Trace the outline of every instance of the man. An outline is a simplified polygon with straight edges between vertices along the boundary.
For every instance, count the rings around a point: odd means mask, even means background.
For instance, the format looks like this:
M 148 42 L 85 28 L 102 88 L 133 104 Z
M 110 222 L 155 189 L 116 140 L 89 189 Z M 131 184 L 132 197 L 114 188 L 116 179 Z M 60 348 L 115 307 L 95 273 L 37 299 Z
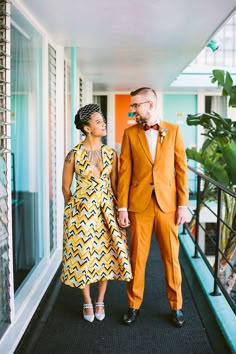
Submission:
M 135 322 L 143 299 L 146 263 L 148 258 L 152 234 L 154 229 L 158 242 L 165 271 L 167 295 L 171 311 L 172 320 L 176 326 L 181 327 L 185 322 L 182 310 L 181 271 L 178 256 L 179 251 L 178 226 L 186 222 L 188 198 L 188 179 L 186 155 L 182 135 L 178 126 L 158 119 L 157 108 L 157 99 L 155 91 L 150 88 L 142 87 L 131 93 L 131 102 L 130 107 L 138 123 L 126 129 L 123 136 L 120 159 L 120 171 L 118 187 L 118 219 L 121 227 L 126 227 L 130 225 L 130 245 L 133 280 L 127 284 L 128 310 L 123 319 L 124 323 L 128 325 Z

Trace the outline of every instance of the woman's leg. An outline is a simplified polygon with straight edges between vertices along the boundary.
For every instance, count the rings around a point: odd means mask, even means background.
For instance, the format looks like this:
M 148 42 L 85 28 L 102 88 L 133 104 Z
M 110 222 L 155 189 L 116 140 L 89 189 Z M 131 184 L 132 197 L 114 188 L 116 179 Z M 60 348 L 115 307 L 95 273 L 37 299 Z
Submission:
M 104 281 L 99 281 L 97 284 L 98 289 L 98 293 L 96 301 L 96 303 L 103 303 L 107 287 L 108 281 L 106 280 Z M 99 314 L 103 314 L 104 312 L 104 306 L 102 306 L 96 305 L 96 313 Z
M 82 291 L 83 300 L 84 304 L 92 304 L 90 293 L 90 285 L 87 284 L 81 291 Z M 93 307 L 89 308 L 85 308 L 84 310 L 84 314 L 87 315 L 92 315 L 94 313 L 93 308 Z

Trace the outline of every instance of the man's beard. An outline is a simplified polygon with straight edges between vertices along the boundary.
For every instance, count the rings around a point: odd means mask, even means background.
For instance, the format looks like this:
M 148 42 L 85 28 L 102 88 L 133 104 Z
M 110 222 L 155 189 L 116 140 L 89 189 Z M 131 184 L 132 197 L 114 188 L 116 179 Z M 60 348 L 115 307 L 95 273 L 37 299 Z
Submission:
M 136 123 L 146 123 L 147 119 L 148 118 L 138 115 L 136 117 L 135 115 Z

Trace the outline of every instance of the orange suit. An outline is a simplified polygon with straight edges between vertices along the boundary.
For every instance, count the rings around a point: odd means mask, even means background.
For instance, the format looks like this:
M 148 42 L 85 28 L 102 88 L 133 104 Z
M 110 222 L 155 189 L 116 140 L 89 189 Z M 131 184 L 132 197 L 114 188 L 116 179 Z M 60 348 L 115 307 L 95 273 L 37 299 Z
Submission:
M 175 221 L 176 206 L 188 206 L 188 180 L 186 154 L 182 136 L 179 126 L 167 122 L 161 121 L 159 130 L 155 161 L 152 159 L 145 132 L 142 124 L 135 124 L 124 131 L 120 157 L 120 166 L 118 188 L 118 208 L 128 208 L 130 223 L 130 240 L 131 262 L 133 274 L 133 280 L 127 284 L 128 306 L 139 310 L 143 299 L 146 263 L 148 258 L 152 234 L 154 229 L 157 238 L 165 271 L 167 295 L 171 310 L 182 309 L 181 272 L 178 257 L 179 251 L 178 228 Z M 161 137 L 161 132 L 163 128 L 167 129 L 165 136 Z

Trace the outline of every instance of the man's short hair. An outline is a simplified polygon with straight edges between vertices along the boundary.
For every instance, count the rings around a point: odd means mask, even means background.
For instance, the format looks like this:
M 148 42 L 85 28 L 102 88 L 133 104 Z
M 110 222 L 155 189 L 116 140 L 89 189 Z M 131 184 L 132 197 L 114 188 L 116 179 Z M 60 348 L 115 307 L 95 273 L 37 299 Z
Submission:
M 155 97 L 157 97 L 156 93 L 152 88 L 146 87 L 142 87 L 137 89 L 136 90 L 131 92 L 130 94 L 131 96 L 135 96 L 139 94 L 147 94 L 151 92 L 153 94 L 154 94 Z

